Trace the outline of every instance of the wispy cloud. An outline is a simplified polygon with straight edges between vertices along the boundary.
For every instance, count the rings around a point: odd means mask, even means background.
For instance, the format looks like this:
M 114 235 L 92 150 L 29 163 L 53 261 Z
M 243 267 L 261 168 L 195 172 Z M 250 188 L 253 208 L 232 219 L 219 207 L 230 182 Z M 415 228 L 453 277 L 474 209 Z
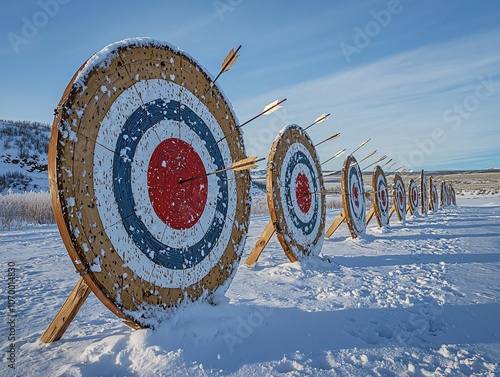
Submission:
M 311 130 L 311 135 L 317 140 L 321 140 L 334 130 L 342 131 L 342 137 L 334 143 L 347 148 L 358 145 L 364 138 L 372 137 L 371 145 L 390 157 L 409 163 L 414 168 L 419 168 L 447 166 L 454 161 L 460 161 L 484 152 L 497 150 L 500 142 L 500 132 L 498 116 L 498 100 L 500 96 L 500 52 L 491 46 L 497 46 L 500 29 L 434 45 L 430 45 L 388 57 L 370 64 L 312 80 L 277 89 L 263 95 L 238 101 L 235 105 L 237 112 L 246 116 L 271 100 L 281 97 L 288 97 L 287 109 L 290 121 L 304 126 L 323 112 L 332 112 L 331 120 Z M 259 124 L 247 127 L 247 138 L 255 139 L 263 128 L 269 128 L 272 120 L 263 118 Z M 263 139 L 254 152 L 267 156 L 271 142 Z M 326 159 L 335 146 L 326 145 L 319 148 L 320 156 Z M 434 140 L 434 146 L 424 144 L 429 140 Z

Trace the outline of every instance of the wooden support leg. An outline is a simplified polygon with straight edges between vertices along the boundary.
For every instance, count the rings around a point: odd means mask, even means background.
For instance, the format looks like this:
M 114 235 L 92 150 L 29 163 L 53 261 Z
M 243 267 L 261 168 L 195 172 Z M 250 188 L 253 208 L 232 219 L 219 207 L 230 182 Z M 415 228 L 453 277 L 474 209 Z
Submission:
M 368 213 L 366 219 L 366 225 L 367 223 L 367 226 L 373 217 L 375 213 L 375 207 L 372 207 Z
M 275 232 L 274 225 L 270 220 L 263 232 L 258 240 L 256 244 L 250 253 L 245 262 L 245 264 L 250 265 L 254 264 L 258 259 L 262 252 L 265 247 L 274 233 Z
M 389 220 L 395 212 L 396 211 L 396 207 L 397 206 L 393 205 L 390 210 L 389 213 Z
M 341 212 L 337 217 L 332 224 L 325 233 L 325 237 L 328 238 L 332 237 L 331 236 L 336 230 L 345 220 L 346 219 L 345 216 L 344 211 L 341 211 Z
M 60 340 L 63 335 L 87 298 L 91 291 L 83 278 L 80 278 L 76 285 L 55 317 L 41 338 L 42 343 L 49 343 Z

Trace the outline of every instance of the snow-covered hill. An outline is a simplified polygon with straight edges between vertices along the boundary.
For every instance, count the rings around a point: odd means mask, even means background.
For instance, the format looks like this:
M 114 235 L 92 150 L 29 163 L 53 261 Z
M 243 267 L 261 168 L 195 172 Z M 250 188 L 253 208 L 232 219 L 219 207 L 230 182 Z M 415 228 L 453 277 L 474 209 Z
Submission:
M 345 225 L 323 244 L 322 255 L 301 263 L 288 261 L 277 240 L 273 237 L 254 268 L 241 264 L 225 297 L 216 306 L 198 303 L 174 312 L 157 329 L 134 331 L 124 325 L 91 294 L 61 341 L 43 345 L 39 339 L 79 278 L 65 250 L 56 226 L 39 226 L 20 231 L 0 231 L 0 312 L 1 376 L 145 376 L 481 376 L 500 376 L 500 199 L 490 196 L 486 199 L 460 199 L 459 207 L 442 209 L 426 216 L 410 217 L 404 225 L 393 219 L 390 228 L 383 230 L 371 225 L 363 239 L 352 240 Z M 247 256 L 269 220 L 269 215 L 252 215 L 243 259 Z M 7 304 L 7 271 L 11 265 L 14 269 L 13 305 Z M 14 348 L 15 370 L 9 369 L 9 334 L 13 327 L 15 335 Z M 332 223 L 339 210 L 329 210 L 326 224 Z
M 25 122 L 0 120 L 0 194 L 4 194 L 9 191 L 16 193 L 31 191 L 48 191 L 49 188 L 47 176 L 47 156 L 50 133 L 50 129 L 49 125 L 37 122 Z

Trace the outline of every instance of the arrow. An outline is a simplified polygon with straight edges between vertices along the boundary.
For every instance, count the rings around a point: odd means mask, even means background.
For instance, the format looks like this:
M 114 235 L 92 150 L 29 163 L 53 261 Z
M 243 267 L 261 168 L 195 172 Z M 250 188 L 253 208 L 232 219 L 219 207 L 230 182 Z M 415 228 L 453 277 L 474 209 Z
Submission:
M 359 145 L 352 153 L 349 153 L 352 155 L 362 147 L 368 143 L 371 139 L 369 139 Z
M 376 161 L 370 164 L 363 169 L 362 170 L 362 171 L 373 165 L 378 163 L 378 162 L 382 161 L 388 157 L 385 155 L 383 156 Z
M 249 157 L 235 162 L 230 166 L 230 167 L 218 170 L 198 176 L 193 177 L 185 179 L 179 181 L 179 184 L 181 184 L 194 180 L 202 178 L 229 170 L 238 171 L 246 170 L 258 167 L 257 163 L 265 159 L 265 158 L 256 159 L 258 157 Z
M 314 122 L 305 128 L 304 131 L 305 131 L 314 125 L 322 122 L 326 120 L 330 114 L 331 113 L 325 114 L 325 113 L 323 114 L 317 118 L 316 118 Z
M 280 104 L 287 100 L 286 97 L 285 99 L 279 100 L 274 101 L 264 107 L 264 109 L 258 114 L 257 115 L 238 126 L 238 128 L 242 128 L 242 127 L 263 115 L 268 115 L 282 107 L 278 105 L 280 105 Z
M 324 195 L 334 193 L 336 193 L 332 190 L 316 190 L 318 191 L 308 192 L 304 192 L 303 194 L 305 195 L 320 194 Z
M 389 171 L 397 162 L 395 161 L 385 170 Z
M 383 167 L 390 163 L 393 159 L 392 158 L 390 159 L 385 163 L 380 167 Z
M 222 63 L 221 68 L 221 69 L 211 84 L 215 83 L 222 73 L 226 72 L 233 66 L 237 59 L 238 59 L 239 55 L 237 55 L 238 52 L 242 46 L 243 45 L 239 45 L 236 50 L 232 49 L 231 50 L 226 57 Z
M 327 141 L 335 139 L 339 137 L 340 135 L 340 133 L 335 133 L 337 134 L 334 134 L 322 141 L 315 145 L 314 146 L 315 148 Z
M 351 166 L 355 166 L 353 165 L 359 164 L 363 161 L 374 155 L 377 151 L 378 150 L 374 150 L 374 151 L 370 153 L 366 156 L 360 160 L 355 163 L 350 165 Z
M 272 102 L 264 107 L 264 108 L 260 113 L 243 123 L 238 126 L 237 127 L 237 128 L 241 128 L 259 117 L 263 115 L 267 115 L 281 108 L 280 104 L 287 100 L 286 98 L 283 99 L 278 101 L 278 100 Z M 222 138 L 218 140 L 216 144 L 220 143 L 221 141 L 225 139 L 230 135 L 234 133 L 236 131 L 232 131 Z
M 344 150 L 339 151 L 333 156 L 327 160 L 320 164 L 322 165 L 328 162 L 333 159 L 337 158 L 338 157 L 344 153 L 345 153 L 346 149 L 342 149 Z

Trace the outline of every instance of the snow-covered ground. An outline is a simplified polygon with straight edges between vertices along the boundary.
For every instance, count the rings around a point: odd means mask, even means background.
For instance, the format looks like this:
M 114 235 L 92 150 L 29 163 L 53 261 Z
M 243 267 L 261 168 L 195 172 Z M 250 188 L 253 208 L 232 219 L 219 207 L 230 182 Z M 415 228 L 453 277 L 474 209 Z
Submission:
M 134 331 L 124 325 L 91 294 L 62 339 L 52 344 L 41 344 L 40 338 L 78 279 L 55 225 L 32 227 L 25 230 L 0 232 L 0 312 L 1 376 L 249 376 L 500 376 L 500 198 L 489 196 L 484 198 L 459 197 L 459 207 L 442 209 L 425 217 L 411 217 L 403 225 L 393 217 L 390 228 L 382 230 L 371 223 L 364 239 L 352 240 L 345 225 L 324 242 L 322 255 L 301 263 L 290 263 L 274 237 L 254 267 L 241 264 L 225 297 L 216 305 L 197 303 L 176 311 L 156 329 Z M 268 215 L 253 215 L 244 257 L 248 254 L 268 221 Z M 8 267 L 14 266 L 15 301 L 7 305 Z M 15 332 L 15 370 L 9 368 L 9 334 Z M 332 222 L 338 211 L 329 210 L 327 226 Z

